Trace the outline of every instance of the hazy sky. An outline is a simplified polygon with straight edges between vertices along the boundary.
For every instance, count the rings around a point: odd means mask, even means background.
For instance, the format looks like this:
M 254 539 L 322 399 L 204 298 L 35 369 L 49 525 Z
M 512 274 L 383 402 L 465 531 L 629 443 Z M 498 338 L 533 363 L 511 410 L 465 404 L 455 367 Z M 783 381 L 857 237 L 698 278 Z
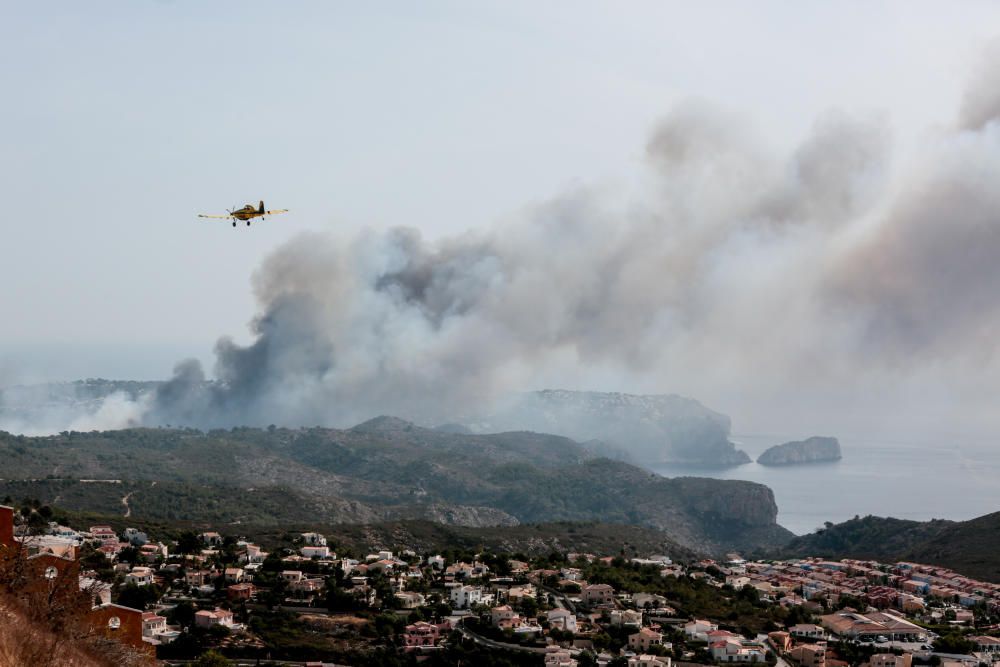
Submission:
M 998 3 L 586 2 L 261 3 L 181 2 L 17 3 L 4 8 L 0 25 L 0 84 L 6 94 L 0 107 L 3 259 L 0 263 L 0 383 L 93 376 L 161 378 L 182 355 L 210 360 L 212 345 L 221 334 L 249 341 L 248 323 L 257 311 L 249 279 L 268 254 L 303 231 L 325 231 L 347 240 L 366 228 L 415 227 L 432 239 L 517 219 L 531 207 L 582 187 L 630 189 L 642 187 L 647 142 L 657 122 L 686 100 L 701 99 L 741 116 L 774 151 L 792 150 L 830 109 L 877 118 L 889 129 L 895 163 L 937 128 L 954 125 L 962 96 L 987 44 L 1000 33 Z M 260 199 L 292 212 L 248 229 L 195 217 Z M 687 392 L 684 386 L 650 386 L 641 388 Z

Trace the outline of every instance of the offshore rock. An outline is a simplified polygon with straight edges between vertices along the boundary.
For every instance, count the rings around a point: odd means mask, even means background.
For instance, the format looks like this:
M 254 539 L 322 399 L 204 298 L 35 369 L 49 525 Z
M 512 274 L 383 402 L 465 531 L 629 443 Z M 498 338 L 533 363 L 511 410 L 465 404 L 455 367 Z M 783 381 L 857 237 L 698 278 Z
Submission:
M 771 447 L 758 457 L 757 463 L 770 466 L 790 465 L 807 463 L 836 461 L 842 458 L 839 441 L 833 437 L 826 437 L 814 436 L 802 441 L 794 441 Z

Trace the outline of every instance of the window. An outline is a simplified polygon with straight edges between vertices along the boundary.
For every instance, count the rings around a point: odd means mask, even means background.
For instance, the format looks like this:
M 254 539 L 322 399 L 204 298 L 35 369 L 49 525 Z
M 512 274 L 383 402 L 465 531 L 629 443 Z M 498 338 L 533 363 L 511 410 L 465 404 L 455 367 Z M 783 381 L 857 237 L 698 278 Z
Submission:
M 58 576 L 58 572 L 57 568 L 53 566 L 46 567 L 44 574 L 45 578 L 51 580 Z
M 108 625 L 109 629 L 114 630 L 119 630 L 121 623 L 120 618 L 116 616 L 109 617 Z

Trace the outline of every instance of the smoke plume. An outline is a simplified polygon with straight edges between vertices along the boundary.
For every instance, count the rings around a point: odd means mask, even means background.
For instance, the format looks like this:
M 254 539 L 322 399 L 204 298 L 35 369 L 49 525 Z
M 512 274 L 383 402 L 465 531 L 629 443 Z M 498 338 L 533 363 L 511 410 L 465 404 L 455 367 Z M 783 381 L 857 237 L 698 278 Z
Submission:
M 704 104 L 685 104 L 671 112 L 653 131 L 646 148 L 644 181 L 627 197 L 585 187 L 537 206 L 518 220 L 451 238 L 427 240 L 414 225 L 345 239 L 316 234 L 300 237 L 273 252 L 252 279 L 260 311 L 252 323 L 254 342 L 244 347 L 224 338 L 217 343 L 213 382 L 195 361 L 182 362 L 148 407 L 142 421 L 200 426 L 350 424 L 384 412 L 430 423 L 479 412 L 512 391 L 555 386 L 683 392 L 745 415 L 765 405 L 791 413 L 811 394 L 814 414 L 895 393 L 899 406 L 916 397 L 930 403 L 962 381 L 969 392 L 997 388 L 995 333 L 1000 325 L 1000 119 L 1000 79 L 995 60 L 983 67 L 962 103 L 955 130 L 936 133 L 905 165 L 892 164 L 890 127 L 881 117 L 831 112 L 786 156 L 763 147 L 738 117 Z

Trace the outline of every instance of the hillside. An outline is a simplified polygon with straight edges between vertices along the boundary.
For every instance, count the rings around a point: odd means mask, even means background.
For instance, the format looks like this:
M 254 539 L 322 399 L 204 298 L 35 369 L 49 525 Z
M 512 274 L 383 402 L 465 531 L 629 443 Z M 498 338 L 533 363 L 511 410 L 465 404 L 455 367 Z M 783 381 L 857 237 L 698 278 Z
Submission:
M 645 464 L 676 463 L 721 466 L 736 465 L 750 462 L 749 456 L 729 441 L 730 421 L 727 416 L 709 409 L 692 399 L 674 395 L 638 395 L 615 393 L 546 390 L 519 395 L 509 406 L 493 415 L 480 419 L 473 424 L 474 430 L 485 432 L 514 429 L 523 429 L 558 434 L 579 440 L 599 440 L 624 453 L 629 459 Z
M 67 511 L 59 507 L 56 511 L 74 526 L 107 524 L 120 532 L 131 525 L 158 539 L 178 539 L 184 531 L 219 530 L 222 534 L 247 537 L 269 549 L 288 545 L 289 537 L 303 532 L 314 531 L 323 534 L 338 552 L 345 550 L 356 555 L 368 553 L 375 547 L 399 551 L 409 549 L 419 553 L 440 552 L 448 550 L 486 550 L 498 553 L 518 553 L 530 557 L 545 556 L 553 552 L 586 552 L 608 554 L 622 553 L 630 557 L 664 553 L 675 560 L 688 562 L 702 558 L 704 554 L 679 544 L 662 531 L 647 527 L 595 522 L 556 522 L 511 526 L 469 527 L 422 520 L 399 520 L 368 523 L 319 523 L 307 521 L 292 521 L 276 525 L 272 523 L 223 525 L 208 521 L 187 521 L 131 517 L 93 512 Z
M 969 576 L 1000 583 L 1000 561 L 995 557 L 1000 545 L 1000 511 L 967 521 L 934 520 L 927 522 L 910 521 L 870 516 L 854 519 L 828 527 L 816 533 L 795 538 L 777 553 L 786 556 L 820 556 L 832 558 L 868 558 L 888 561 L 899 560 L 934 564 L 953 569 Z
M 681 545 L 704 552 L 771 547 L 784 543 L 792 535 L 775 523 L 776 509 L 772 492 L 761 484 L 694 478 L 667 479 L 626 463 L 597 458 L 585 447 L 564 437 L 522 432 L 478 435 L 430 430 L 384 416 L 350 429 L 239 429 L 211 431 L 147 429 L 65 434 L 50 437 L 0 436 L 0 456 L 5 462 L 0 495 L 30 496 L 71 509 L 125 513 L 138 518 L 243 523 L 365 523 L 416 519 L 476 527 L 560 521 L 583 521 L 638 525 L 665 531 Z

